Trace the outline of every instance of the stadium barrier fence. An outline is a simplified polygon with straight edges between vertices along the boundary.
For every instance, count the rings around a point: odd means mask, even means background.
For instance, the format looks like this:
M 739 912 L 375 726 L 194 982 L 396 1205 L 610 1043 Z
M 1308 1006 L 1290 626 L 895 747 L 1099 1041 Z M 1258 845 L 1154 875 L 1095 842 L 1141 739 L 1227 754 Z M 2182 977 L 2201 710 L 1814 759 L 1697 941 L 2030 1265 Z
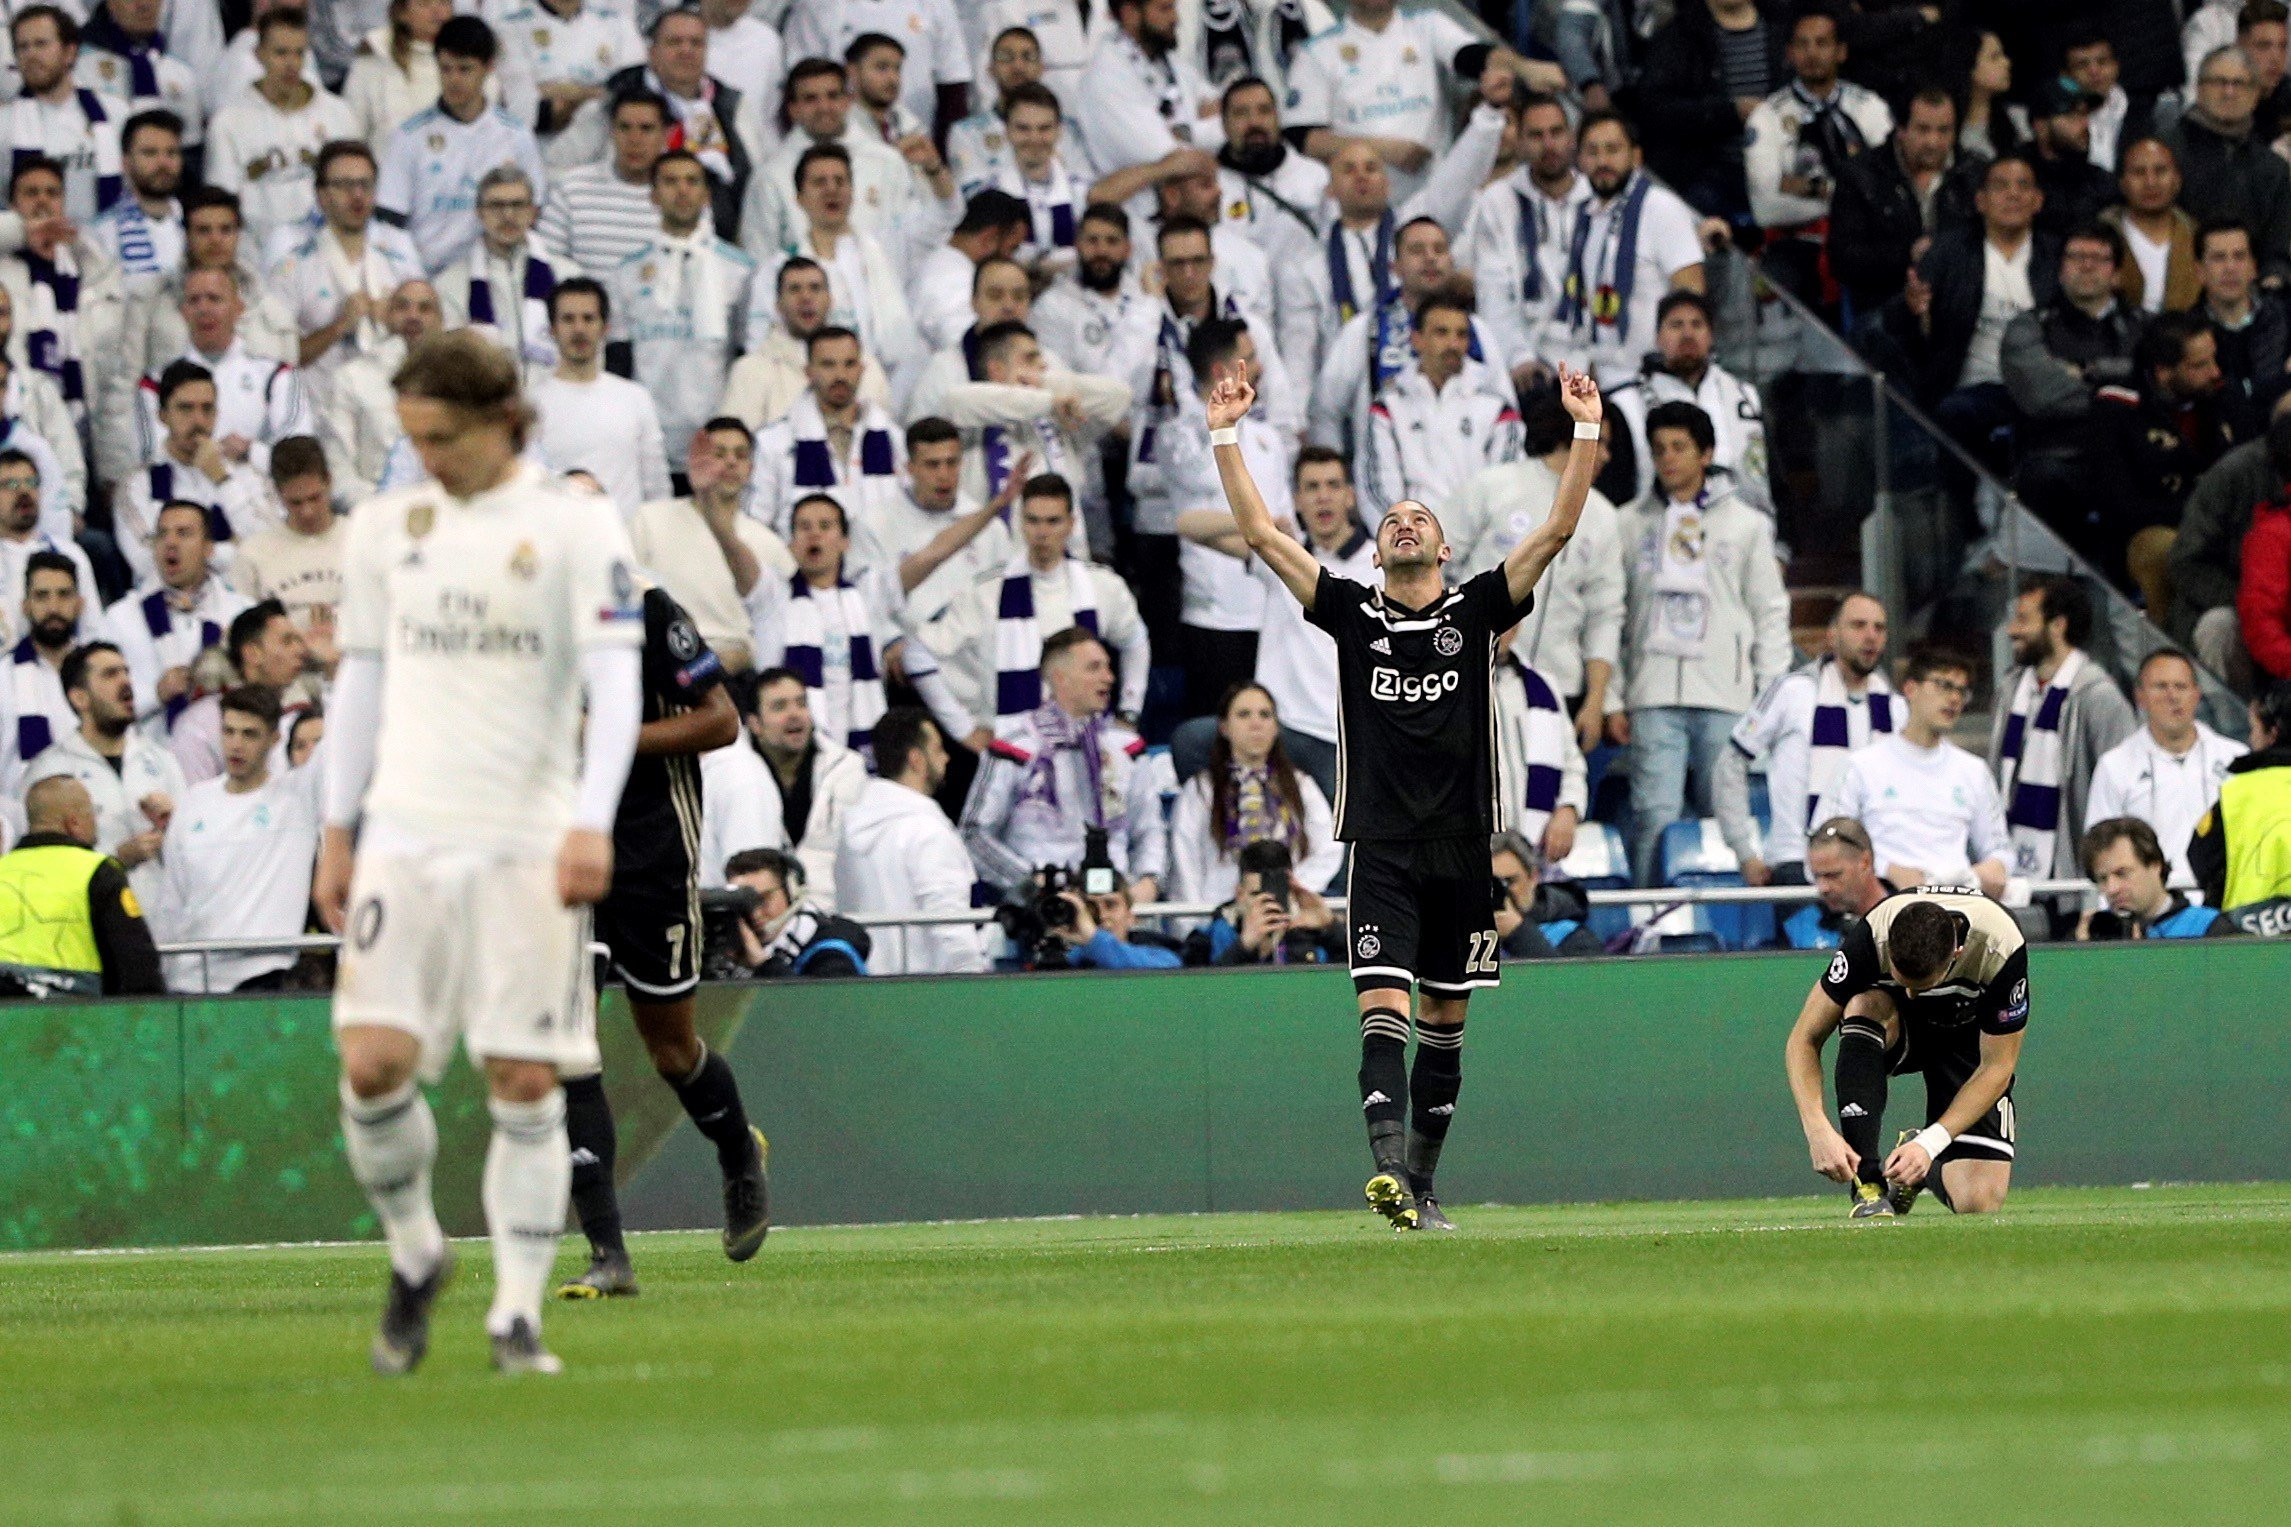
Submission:
M 1078 1213 L 1356 1207 L 1365 1158 L 1352 1079 L 1359 1052 L 1350 986 L 1340 969 L 1294 968 L 801 982 L 704 988 L 700 1029 L 733 1064 L 755 1116 L 773 1137 L 774 1207 L 784 1223 L 832 1223 Z M 358 1238 L 375 1228 L 341 1158 L 326 999 L 247 997 L 12 1005 L 0 1015 L 0 1249 L 107 1247 Z M 1781 1068 L 1781 1043 L 1824 956 L 1780 953 L 1545 962 L 1507 967 L 1504 985 L 1474 1002 L 1462 1108 L 1443 1180 L 1454 1204 L 1816 1193 Z M 2023 1183 L 2222 1181 L 2277 1176 L 2291 1144 L 2291 1026 L 2284 1023 L 2286 951 L 2264 940 L 2036 947 L 2031 1032 L 2018 1091 Z M 616 994 L 600 1022 L 632 1226 L 710 1227 L 721 1210 L 714 1158 L 650 1071 Z M 476 1077 L 458 1064 L 434 1097 L 443 1143 L 436 1180 L 441 1212 L 456 1233 L 476 1232 L 487 1117 Z M 1888 1122 L 1924 1123 L 1922 1085 L 1900 1078 Z

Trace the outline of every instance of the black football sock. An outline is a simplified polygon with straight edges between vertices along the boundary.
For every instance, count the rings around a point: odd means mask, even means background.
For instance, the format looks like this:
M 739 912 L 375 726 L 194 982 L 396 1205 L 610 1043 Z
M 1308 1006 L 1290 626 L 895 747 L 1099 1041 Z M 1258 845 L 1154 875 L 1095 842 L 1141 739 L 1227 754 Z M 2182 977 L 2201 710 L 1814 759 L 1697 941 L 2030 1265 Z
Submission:
M 1882 1181 L 1883 1155 L 1878 1147 L 1887 1095 L 1886 1044 L 1882 1027 L 1866 1020 L 1848 1019 L 1841 1027 L 1835 1067 L 1835 1082 L 1840 1134 L 1859 1158 L 1858 1180 L 1875 1184 Z
M 599 1074 L 564 1080 L 565 1123 L 572 1164 L 570 1197 L 583 1232 L 595 1252 L 625 1255 L 622 1225 L 613 1179 L 617 1143 L 615 1125 Z
M 701 1134 L 715 1145 L 722 1170 L 727 1177 L 745 1169 L 756 1147 L 734 1075 L 722 1056 L 704 1046 L 701 1062 L 686 1079 L 671 1082 L 678 1100 Z
M 1407 1050 L 1409 1019 L 1404 1011 L 1376 1007 L 1361 1015 L 1362 1055 L 1359 1082 L 1371 1150 L 1378 1171 L 1399 1175 L 1405 1171 L 1405 1123 L 1408 1091 Z
M 1430 1191 L 1443 1147 L 1451 1125 L 1460 1088 L 1463 1029 L 1461 1024 L 1449 1027 L 1418 1026 L 1416 1055 L 1410 1082 L 1411 1117 L 1406 1146 L 1406 1160 L 1413 1190 L 1420 1194 Z

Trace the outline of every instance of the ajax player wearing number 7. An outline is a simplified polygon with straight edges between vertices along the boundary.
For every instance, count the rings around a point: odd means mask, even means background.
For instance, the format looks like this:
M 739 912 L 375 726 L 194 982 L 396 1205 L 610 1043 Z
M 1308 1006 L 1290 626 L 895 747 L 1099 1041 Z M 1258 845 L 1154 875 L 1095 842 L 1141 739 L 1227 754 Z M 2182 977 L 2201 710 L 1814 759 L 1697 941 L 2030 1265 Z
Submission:
M 376 1212 L 388 1244 L 392 1279 L 371 1361 L 384 1374 L 406 1373 L 425 1355 L 431 1310 L 451 1268 L 430 1195 L 438 1132 L 420 1086 L 441 1077 L 457 1038 L 485 1075 L 494 1127 L 481 1189 L 496 1271 L 487 1323 L 496 1367 L 507 1373 L 555 1373 L 561 1365 L 540 1343 L 540 1304 L 566 1214 L 570 1167 L 560 1075 L 593 1072 L 599 1064 L 587 962 L 588 908 L 607 892 L 614 860 L 610 832 L 639 731 L 642 607 L 628 540 L 612 501 L 555 483 L 519 456 L 535 418 L 519 391 L 517 360 L 467 330 L 419 342 L 392 379 L 400 422 L 433 481 L 368 499 L 350 519 L 338 629 L 342 659 L 330 708 L 325 826 L 312 895 L 327 924 L 344 935 L 332 1018 L 342 1062 L 342 1123 L 350 1166 Z
M 1807 999 L 1786 1045 L 1786 1069 L 1816 1172 L 1850 1186 L 1853 1219 L 1886 1218 L 1907 1214 L 1924 1185 L 1955 1213 L 1994 1212 L 2005 1200 L 2017 1142 L 2012 1087 L 2029 1012 L 2028 964 L 2023 936 L 2011 913 L 1973 888 L 1931 887 L 1900 892 L 1879 902 L 1843 942 Z M 1923 1072 L 1926 1092 L 1925 1128 L 1901 1131 L 1895 1148 L 1880 1162 L 1879 1143 L 1889 1075 Z M 1838 1121 L 1834 1129 L 1824 1112 L 1820 1051 L 1833 1031 L 1840 1035 L 1835 1074 Z
M 1221 373 L 1208 399 L 1210 434 L 1229 507 L 1246 542 L 1303 605 L 1307 619 L 1334 638 L 1339 666 L 1339 776 L 1335 835 L 1353 846 L 1348 884 L 1351 960 L 1363 1043 L 1359 1084 L 1375 1171 L 1366 1184 L 1367 1201 L 1397 1229 L 1454 1228 L 1439 1208 L 1432 1183 L 1460 1090 L 1462 1036 L 1469 993 L 1498 983 L 1495 905 L 1487 868 L 1499 786 L 1491 671 L 1496 639 L 1530 612 L 1535 583 L 1574 533 L 1598 464 L 1602 399 L 1590 378 L 1562 367 L 1561 398 L 1575 422 L 1573 446 L 1550 513 L 1498 566 L 1450 590 L 1441 577 L 1452 551 L 1433 512 L 1411 499 L 1392 506 L 1377 529 L 1377 589 L 1333 575 L 1271 518 L 1236 445 L 1236 427 L 1254 403 L 1254 390 L 1235 371 Z M 1413 1076 L 1407 1065 L 1411 991 L 1419 987 Z

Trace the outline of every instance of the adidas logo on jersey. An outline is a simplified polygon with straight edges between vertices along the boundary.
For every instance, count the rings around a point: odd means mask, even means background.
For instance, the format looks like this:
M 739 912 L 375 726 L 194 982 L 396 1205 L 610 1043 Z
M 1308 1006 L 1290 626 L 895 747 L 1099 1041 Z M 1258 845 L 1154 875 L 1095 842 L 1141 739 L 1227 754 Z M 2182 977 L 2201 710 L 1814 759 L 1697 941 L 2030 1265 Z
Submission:
M 1380 1104 L 1388 1104 L 1393 1100 L 1380 1090 L 1374 1090 L 1364 1100 L 1363 1105 L 1364 1109 Z
M 1388 656 L 1393 653 L 1388 639 L 1380 637 L 1373 640 L 1369 645 L 1372 651 Z
M 1860 1118 L 1868 1116 L 1866 1110 L 1857 1103 L 1849 1103 L 1840 1112 L 1840 1119 Z

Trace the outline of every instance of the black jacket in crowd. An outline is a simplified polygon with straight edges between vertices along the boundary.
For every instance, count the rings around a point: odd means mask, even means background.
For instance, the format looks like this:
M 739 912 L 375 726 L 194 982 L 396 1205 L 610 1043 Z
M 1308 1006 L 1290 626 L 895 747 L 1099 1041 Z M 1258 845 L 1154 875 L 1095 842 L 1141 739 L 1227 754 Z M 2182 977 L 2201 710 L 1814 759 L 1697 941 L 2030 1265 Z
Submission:
M 2052 301 L 2016 318 L 2007 329 L 2001 352 L 2001 370 L 2014 404 L 2027 421 L 2015 437 L 2023 451 L 2081 450 L 2096 391 L 2105 385 L 2129 385 L 2133 379 L 2132 353 L 2145 326 L 2145 313 L 2114 301 L 2097 318 L 2060 295 Z
M 2051 157 L 2032 149 L 2031 156 L 2044 203 L 2037 217 L 2037 228 L 2060 237 L 2096 219 L 2101 211 L 2119 199 L 2116 176 L 2094 164 L 2084 155 Z
M 2178 526 L 2184 505 L 2199 477 L 2238 442 L 2229 413 L 2219 395 L 2187 402 L 2160 394 L 2147 378 L 2138 389 L 2114 386 L 2101 389 L 2094 399 L 2091 470 L 2098 523 L 2093 551 L 2107 558 L 2102 567 L 2111 572 L 2121 565 L 2121 549 L 2135 532 L 2152 526 Z
M 1933 292 L 1929 324 L 1922 326 L 1908 310 L 1905 298 L 1897 297 L 1887 304 L 1883 319 L 1885 330 L 1906 358 L 1917 397 L 1930 405 L 1955 389 L 1978 324 L 1985 284 L 1985 233 L 1977 224 L 1945 230 L 1936 236 L 1918 269 Z M 2057 296 L 2060 240 L 2040 231 L 2032 231 L 2029 270 L 2031 292 L 2038 307 L 2046 306 Z
M 2254 309 L 2246 324 L 2231 330 L 2215 320 L 2211 325 L 2220 365 L 2227 384 L 2228 402 L 2241 437 L 2252 438 L 2263 432 L 2274 403 L 2291 385 L 2291 375 L 2286 375 L 2286 361 L 2291 358 L 2291 306 L 2273 291 L 2254 292 Z
M 1853 158 L 1838 177 L 1831 203 L 1828 249 L 1832 273 L 1860 311 L 1871 312 L 1901 291 L 1915 242 L 1927 233 L 1977 222 L 1974 198 L 1983 161 L 1975 158 L 1962 159 L 1943 172 L 1933 197 L 1933 228 L 1926 227 L 1920 202 L 1895 148 L 1889 145 Z
M 2174 591 L 2170 620 L 2170 633 L 2183 647 L 2192 643 L 2195 624 L 2208 609 L 2235 606 L 2240 586 L 2241 551 L 2256 505 L 2281 487 L 2267 460 L 2265 439 L 2247 441 L 2224 454 L 2200 477 L 2182 510 L 2170 557 Z
M 2173 151 L 2184 182 L 2179 204 L 2199 222 L 2231 219 L 2250 228 L 2262 278 L 2291 280 L 2291 169 L 2255 131 L 2232 137 L 2208 124 L 2193 110 L 2159 135 Z
M 1648 169 L 1690 199 L 1719 177 L 1740 186 L 1744 124 L 1726 87 L 1716 26 L 1705 4 L 1680 5 L 1673 20 L 1658 30 L 1648 42 L 1631 109 L 1642 131 Z M 1771 85 L 1777 89 L 1791 78 L 1785 59 L 1791 11 L 1771 0 L 1759 0 L 1758 9 L 1765 22 Z

